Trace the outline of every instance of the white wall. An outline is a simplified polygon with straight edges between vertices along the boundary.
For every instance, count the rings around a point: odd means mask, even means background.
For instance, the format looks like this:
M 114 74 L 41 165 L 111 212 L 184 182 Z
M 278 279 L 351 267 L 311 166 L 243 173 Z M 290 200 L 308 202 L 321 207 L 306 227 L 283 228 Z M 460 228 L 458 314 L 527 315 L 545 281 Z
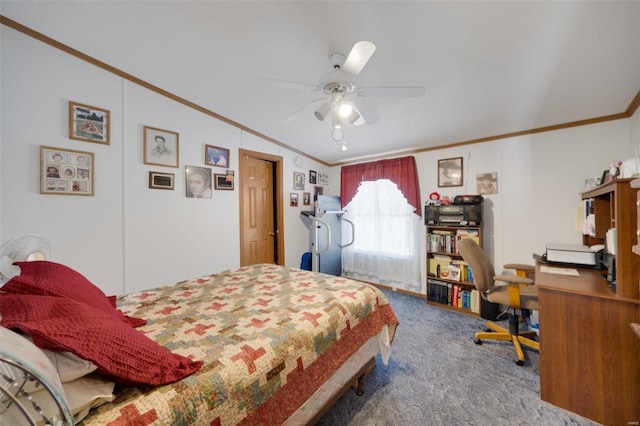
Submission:
M 330 178 L 324 194 L 339 195 L 340 167 L 329 168 L 305 158 L 302 168 L 294 166 L 295 153 L 146 90 L 8 28 L 2 27 L 0 162 L 0 242 L 27 233 L 41 234 L 54 242 L 55 260 L 77 269 L 109 294 L 130 292 L 239 266 L 239 191 L 215 191 L 212 199 L 186 199 L 184 187 L 184 165 L 203 165 L 205 143 L 229 148 L 232 154 L 229 168 L 237 171 L 239 147 L 284 157 L 285 265 L 299 266 L 301 254 L 308 250 L 308 232 L 298 215 L 309 206 L 288 207 L 288 196 L 292 189 L 292 171 L 328 171 Z M 498 194 L 486 196 L 485 237 L 497 268 L 507 262 L 531 262 L 532 252 L 543 252 L 547 242 L 580 243 L 580 233 L 574 230 L 574 215 L 586 177 L 599 176 L 612 160 L 629 159 L 640 142 L 640 113 L 633 118 L 416 154 L 423 203 L 434 190 L 444 195 L 475 193 L 475 174 L 487 172 L 498 172 Z M 39 195 L 39 148 L 43 145 L 95 152 L 95 197 Z M 111 110 L 111 144 L 107 146 L 68 139 L 68 100 Z M 144 125 L 175 131 L 180 134 L 180 169 L 143 165 L 142 138 Z M 437 187 L 437 159 L 463 156 L 466 186 L 446 189 Z M 176 174 L 175 191 L 149 190 L 147 182 L 149 170 L 159 170 Z M 312 186 L 307 183 L 305 190 L 312 193 Z
M 417 154 L 416 158 L 420 172 L 421 197 L 424 203 L 432 191 L 452 197 L 465 193 L 476 194 L 475 181 L 476 174 L 488 172 L 498 172 L 498 194 L 485 195 L 485 249 L 492 255 L 497 271 L 505 263 L 532 263 L 532 253 L 544 253 L 546 243 L 558 242 L 570 244 L 581 244 L 581 233 L 576 230 L 574 224 L 575 209 L 580 205 L 580 194 L 584 189 L 584 179 L 593 176 L 600 176 L 612 160 L 622 160 L 632 157 L 632 148 L 629 143 L 632 119 L 637 125 L 639 113 L 632 118 L 554 131 Z M 437 159 L 463 157 L 465 186 L 453 188 L 437 188 Z
M 184 165 L 204 166 L 204 144 L 230 148 L 230 169 L 238 171 L 238 149 L 242 148 L 283 157 L 286 266 L 299 266 L 302 253 L 308 250 L 308 235 L 298 213 L 309 206 L 288 207 L 289 193 L 293 191 L 293 170 L 308 173 L 309 169 L 328 172 L 330 168 L 306 158 L 302 169 L 295 166 L 293 152 L 177 103 L 3 26 L 0 35 L 2 39 L 1 83 L 0 196 L 0 242 L 27 233 L 34 233 L 48 238 L 54 245 L 54 260 L 66 264 L 82 273 L 109 294 L 119 294 L 152 287 L 239 266 L 239 191 L 213 191 L 213 199 L 185 198 Z M 39 193 L 39 149 L 41 145 L 93 152 L 95 156 L 95 196 L 45 195 Z M 68 139 L 68 100 L 109 110 L 111 114 L 111 137 L 110 146 Z M 179 132 L 180 168 L 143 165 L 143 129 L 144 125 Z M 148 189 L 148 171 L 175 173 L 175 191 Z M 329 184 L 324 189 L 325 194 L 334 194 Z M 212 167 L 213 172 L 222 172 L 227 168 Z M 312 189 L 307 182 L 305 190 L 312 193 Z

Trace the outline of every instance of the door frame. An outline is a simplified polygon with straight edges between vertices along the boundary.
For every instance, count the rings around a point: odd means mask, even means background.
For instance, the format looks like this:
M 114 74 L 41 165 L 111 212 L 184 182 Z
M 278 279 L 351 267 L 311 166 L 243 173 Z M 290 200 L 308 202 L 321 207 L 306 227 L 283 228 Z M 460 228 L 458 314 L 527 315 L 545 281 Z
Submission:
M 244 191 L 243 179 L 245 175 L 242 168 L 244 155 L 265 161 L 272 162 L 274 167 L 273 185 L 274 201 L 274 216 L 276 221 L 277 255 L 277 264 L 284 266 L 284 255 L 285 251 L 284 246 L 285 237 L 284 228 L 284 209 L 283 186 L 283 157 L 244 149 L 239 149 L 239 196 L 240 228 L 240 265 L 245 267 L 245 262 L 243 250 L 244 235 L 245 231 L 243 227 L 245 210 L 243 209 Z

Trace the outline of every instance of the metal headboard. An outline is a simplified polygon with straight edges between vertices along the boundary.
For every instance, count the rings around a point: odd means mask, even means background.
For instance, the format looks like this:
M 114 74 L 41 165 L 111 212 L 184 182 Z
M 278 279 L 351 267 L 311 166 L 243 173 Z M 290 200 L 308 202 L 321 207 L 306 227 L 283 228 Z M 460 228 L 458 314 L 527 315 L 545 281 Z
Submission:
M 44 425 L 59 426 L 74 425 L 74 418 L 68 406 L 60 383 L 53 383 L 47 377 L 45 372 L 36 370 L 35 366 L 42 365 L 39 359 L 17 359 L 16 354 L 27 354 L 23 347 L 29 347 L 32 343 L 17 334 L 2 328 L 3 343 L 0 347 L 0 425 Z M 21 348 L 13 342 L 7 342 L 7 340 L 25 340 L 20 343 Z M 25 388 L 29 383 L 29 389 L 34 389 L 38 391 L 28 392 Z

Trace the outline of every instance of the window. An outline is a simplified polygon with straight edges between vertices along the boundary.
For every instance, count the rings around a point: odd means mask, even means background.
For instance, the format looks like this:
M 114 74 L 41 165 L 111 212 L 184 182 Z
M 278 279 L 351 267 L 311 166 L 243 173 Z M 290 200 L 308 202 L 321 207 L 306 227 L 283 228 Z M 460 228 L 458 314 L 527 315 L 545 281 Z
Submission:
M 419 247 L 421 223 L 419 216 L 413 213 L 414 207 L 410 205 L 396 184 L 387 179 L 360 183 L 356 194 L 346 208 L 345 218 L 353 222 L 355 230 L 354 244 L 343 249 L 343 275 L 354 278 L 420 292 L 420 270 Z M 350 232 L 345 228 L 344 232 Z

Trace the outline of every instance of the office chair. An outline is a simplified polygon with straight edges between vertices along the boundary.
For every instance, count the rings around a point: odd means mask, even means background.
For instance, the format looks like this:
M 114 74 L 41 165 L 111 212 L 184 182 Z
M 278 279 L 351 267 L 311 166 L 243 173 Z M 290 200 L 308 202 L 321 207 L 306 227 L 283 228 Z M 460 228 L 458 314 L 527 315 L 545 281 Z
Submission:
M 516 364 L 520 366 L 524 365 L 524 358 L 523 345 L 539 351 L 539 343 L 531 338 L 536 335 L 535 331 L 519 331 L 519 310 L 521 315 L 528 317 L 529 310 L 538 310 L 537 288 L 532 285 L 534 281 L 526 276 L 531 276 L 534 270 L 532 266 L 519 264 L 504 265 L 508 269 L 516 269 L 516 275 L 495 275 L 493 264 L 480 246 L 472 238 L 463 238 L 458 243 L 458 251 L 469 265 L 474 281 L 475 286 L 483 298 L 491 302 L 509 306 L 510 311 L 509 318 L 509 326 L 508 330 L 492 322 L 487 322 L 487 332 L 476 332 L 474 340 L 475 344 L 482 344 L 482 339 L 499 340 L 508 340 L 512 341 L 517 353 L 517 359 Z M 509 285 L 496 285 L 496 281 L 505 282 Z

